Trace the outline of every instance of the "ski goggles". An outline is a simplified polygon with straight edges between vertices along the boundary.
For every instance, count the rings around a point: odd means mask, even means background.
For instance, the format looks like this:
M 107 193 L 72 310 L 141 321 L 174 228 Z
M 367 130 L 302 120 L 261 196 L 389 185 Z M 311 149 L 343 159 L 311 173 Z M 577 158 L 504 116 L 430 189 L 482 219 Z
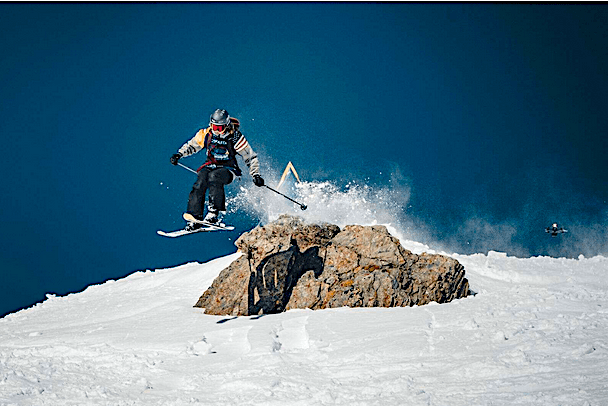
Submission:
M 227 127 L 227 125 L 222 125 L 212 124 L 212 130 L 216 132 L 221 133 L 225 131 Z

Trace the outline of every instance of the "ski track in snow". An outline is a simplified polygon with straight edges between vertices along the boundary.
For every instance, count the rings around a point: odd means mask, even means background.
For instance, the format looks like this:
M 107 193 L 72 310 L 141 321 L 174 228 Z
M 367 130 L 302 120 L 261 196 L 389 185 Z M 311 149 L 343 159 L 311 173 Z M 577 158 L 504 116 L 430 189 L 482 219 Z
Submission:
M 235 254 L 203 264 L 189 264 L 170 269 L 137 272 L 124 279 L 90 287 L 83 292 L 62 297 L 51 297 L 43 303 L 0 319 L 0 405 L 386 405 L 608 405 L 608 330 L 607 257 L 571 259 L 538 258 L 518 259 L 490 251 L 489 255 L 453 256 L 463 264 L 475 295 L 449 303 L 407 308 L 296 310 L 274 315 L 235 318 L 204 315 L 202 310 L 191 307 L 220 271 L 241 254 Z M 404 247 L 420 251 L 423 247 L 405 242 Z

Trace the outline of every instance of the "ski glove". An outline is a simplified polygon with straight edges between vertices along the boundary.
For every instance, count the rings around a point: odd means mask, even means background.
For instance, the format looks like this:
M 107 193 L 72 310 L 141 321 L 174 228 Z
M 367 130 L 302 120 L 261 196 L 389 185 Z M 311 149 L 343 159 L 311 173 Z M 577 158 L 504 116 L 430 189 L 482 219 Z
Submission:
M 183 156 L 181 153 L 176 153 L 171 156 L 170 161 L 173 165 L 177 165 L 178 164 L 178 160 Z
M 261 187 L 265 185 L 263 178 L 259 175 L 255 175 L 253 178 L 253 181 L 254 183 L 257 187 Z

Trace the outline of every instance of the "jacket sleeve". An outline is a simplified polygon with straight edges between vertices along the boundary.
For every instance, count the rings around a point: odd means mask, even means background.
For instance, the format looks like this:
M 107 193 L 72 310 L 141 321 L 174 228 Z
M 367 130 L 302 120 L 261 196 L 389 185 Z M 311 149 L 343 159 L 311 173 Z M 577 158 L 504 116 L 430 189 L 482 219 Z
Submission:
M 260 174 L 259 162 L 256 154 L 253 150 L 244 136 L 238 131 L 237 138 L 235 145 L 235 149 L 238 154 L 243 158 L 249 170 L 250 175 L 253 177 Z
M 178 151 L 184 157 L 192 155 L 198 152 L 204 148 L 205 130 L 202 129 L 197 132 L 195 136 L 181 146 Z

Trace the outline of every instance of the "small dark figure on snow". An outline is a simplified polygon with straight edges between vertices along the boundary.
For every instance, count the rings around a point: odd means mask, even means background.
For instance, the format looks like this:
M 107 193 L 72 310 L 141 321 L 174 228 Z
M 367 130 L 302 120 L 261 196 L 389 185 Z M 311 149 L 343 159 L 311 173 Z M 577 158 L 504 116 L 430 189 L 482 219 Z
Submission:
M 170 160 L 173 165 L 177 165 L 180 158 L 190 156 L 204 149 L 208 152 L 206 162 L 197 171 L 198 177 L 189 195 L 187 210 L 195 219 L 204 221 L 211 224 L 221 224 L 222 217 L 226 211 L 224 186 L 230 184 L 236 176 L 241 176 L 242 173 L 237 163 L 236 154 L 240 155 L 244 160 L 255 185 L 259 187 L 264 186 L 264 181 L 260 174 L 258 158 L 246 139 L 240 131 L 240 123 L 238 119 L 229 116 L 226 110 L 218 109 L 211 115 L 209 126 L 198 131 L 194 137 L 180 147 L 177 153 L 172 155 Z M 203 227 L 202 223 L 190 222 L 185 229 L 191 231 Z M 209 189 L 209 203 L 206 217 L 204 216 L 205 196 Z
M 552 237 L 556 237 L 559 234 L 565 233 L 569 232 L 562 227 L 559 227 L 557 223 L 553 223 L 552 226 L 546 228 L 545 231 L 545 232 L 550 233 Z

